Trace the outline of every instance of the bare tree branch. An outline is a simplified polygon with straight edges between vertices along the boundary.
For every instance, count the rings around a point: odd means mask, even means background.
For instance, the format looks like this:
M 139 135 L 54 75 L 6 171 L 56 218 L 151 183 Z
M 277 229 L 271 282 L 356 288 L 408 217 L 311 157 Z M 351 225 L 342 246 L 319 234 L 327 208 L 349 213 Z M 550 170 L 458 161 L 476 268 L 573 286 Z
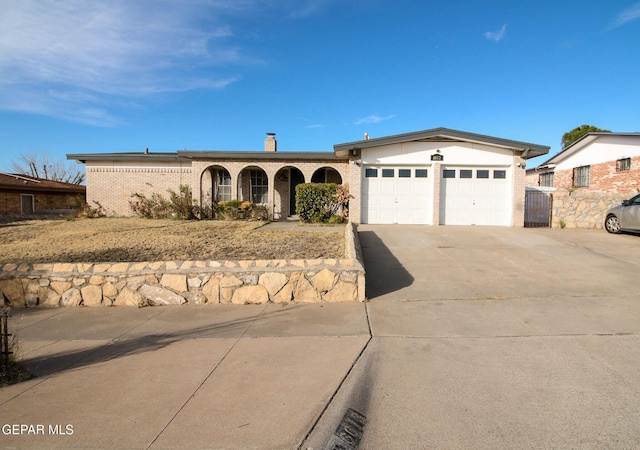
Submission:
M 15 173 L 40 178 L 79 185 L 83 183 L 85 178 L 84 172 L 73 165 L 73 163 L 69 163 L 61 160 L 51 161 L 49 157 L 46 153 L 26 153 L 18 156 L 16 160 L 12 161 L 12 169 Z

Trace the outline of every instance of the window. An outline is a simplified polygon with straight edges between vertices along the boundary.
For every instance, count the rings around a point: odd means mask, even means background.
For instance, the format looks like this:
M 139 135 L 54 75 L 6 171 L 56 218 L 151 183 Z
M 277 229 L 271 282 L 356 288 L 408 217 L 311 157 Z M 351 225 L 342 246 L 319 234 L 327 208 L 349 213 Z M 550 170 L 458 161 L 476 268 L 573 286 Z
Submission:
M 481 179 L 488 179 L 489 177 L 489 170 L 477 170 L 476 174 L 476 178 Z
M 573 169 L 573 187 L 588 187 L 590 183 L 590 166 L 583 166 L 581 167 L 577 167 Z
M 460 171 L 460 178 L 472 178 L 472 174 L 473 172 L 472 170 L 462 169 Z
M 506 179 L 506 170 L 494 170 L 493 173 L 493 178 L 496 179 Z
M 617 160 L 616 163 L 616 169 L 617 171 L 621 171 L 630 170 L 631 166 L 631 158 L 622 158 L 624 159 Z
M 214 175 L 215 191 L 215 197 L 216 201 L 231 201 L 231 178 L 229 174 L 226 170 L 217 170 Z
M 455 178 L 455 170 L 451 169 L 444 169 L 443 172 L 443 178 Z
M 539 180 L 539 185 L 545 187 L 553 187 L 554 185 L 554 172 L 549 172 L 541 174 L 540 173 Z
M 409 169 L 399 169 L 398 172 L 398 176 L 401 178 L 410 178 L 411 176 L 411 170 Z
M 251 199 L 252 203 L 257 204 L 268 204 L 268 182 L 267 175 L 261 170 L 251 170 L 250 175 L 250 181 Z
M 365 171 L 365 177 L 369 178 L 370 177 L 377 177 L 378 175 L 378 169 L 372 168 L 367 168 Z
M 393 169 L 382 169 L 382 177 L 387 178 L 393 178 L 395 174 L 395 170 Z
M 428 172 L 427 169 L 415 169 L 415 177 L 418 178 L 425 178 L 428 176 Z

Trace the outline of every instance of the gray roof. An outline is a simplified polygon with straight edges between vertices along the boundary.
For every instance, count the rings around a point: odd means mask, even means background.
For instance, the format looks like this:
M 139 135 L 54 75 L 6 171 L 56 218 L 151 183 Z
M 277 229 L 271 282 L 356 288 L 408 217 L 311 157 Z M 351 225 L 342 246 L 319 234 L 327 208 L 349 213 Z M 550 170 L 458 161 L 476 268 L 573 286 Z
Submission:
M 184 158 L 179 157 L 176 152 L 166 153 L 124 152 L 126 153 L 101 153 L 79 154 L 67 154 L 66 156 L 68 160 L 75 160 L 81 163 L 85 163 L 87 161 L 138 161 L 143 160 L 163 162 L 170 162 L 184 160 Z
M 334 151 L 342 153 L 354 149 L 363 149 L 404 142 L 461 142 L 471 142 L 487 144 L 522 151 L 526 159 L 543 155 L 548 153 L 550 147 L 542 145 L 489 136 L 472 133 L 440 127 L 427 130 L 352 142 L 334 145 Z
M 292 159 L 315 160 L 334 160 L 339 159 L 334 152 L 291 152 L 243 151 L 206 151 L 185 150 L 176 152 L 179 156 L 191 159 L 213 159 L 236 160 L 256 159 L 263 160 L 288 160 Z
M 334 152 L 276 152 L 254 151 L 222 151 L 200 150 L 180 150 L 180 151 L 168 153 L 140 152 L 116 153 L 66 154 L 68 160 L 75 160 L 81 163 L 88 161 L 146 161 L 167 162 L 182 161 L 196 159 L 223 160 L 325 160 L 333 161 L 344 158 L 337 157 Z

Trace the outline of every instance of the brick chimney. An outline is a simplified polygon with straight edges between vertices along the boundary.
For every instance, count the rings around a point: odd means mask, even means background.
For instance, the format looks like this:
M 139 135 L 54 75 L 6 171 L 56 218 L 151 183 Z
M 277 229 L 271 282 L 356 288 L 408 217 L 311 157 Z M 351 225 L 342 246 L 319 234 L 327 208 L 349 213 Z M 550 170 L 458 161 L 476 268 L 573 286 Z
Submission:
M 266 137 L 264 146 L 265 152 L 276 152 L 277 150 L 277 142 L 275 138 L 275 133 L 272 133 L 268 132 Z

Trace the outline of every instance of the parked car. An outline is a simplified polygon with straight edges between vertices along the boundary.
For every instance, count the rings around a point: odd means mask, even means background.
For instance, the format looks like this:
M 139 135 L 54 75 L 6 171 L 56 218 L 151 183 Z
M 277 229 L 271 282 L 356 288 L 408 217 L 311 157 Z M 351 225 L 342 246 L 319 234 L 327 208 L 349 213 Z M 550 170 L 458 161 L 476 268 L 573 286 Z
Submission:
M 622 231 L 640 231 L 640 194 L 639 194 L 628 200 L 624 200 L 621 204 L 610 209 L 607 213 L 604 226 L 609 233 L 618 233 Z

